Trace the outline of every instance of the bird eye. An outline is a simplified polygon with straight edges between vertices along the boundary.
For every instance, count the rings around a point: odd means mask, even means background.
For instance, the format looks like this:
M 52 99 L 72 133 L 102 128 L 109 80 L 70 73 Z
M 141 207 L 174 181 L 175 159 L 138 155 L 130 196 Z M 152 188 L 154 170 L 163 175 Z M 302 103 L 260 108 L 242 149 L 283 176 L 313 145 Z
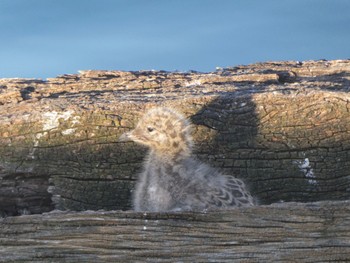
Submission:
M 150 132 L 154 131 L 154 128 L 150 127 L 147 128 L 148 132 Z

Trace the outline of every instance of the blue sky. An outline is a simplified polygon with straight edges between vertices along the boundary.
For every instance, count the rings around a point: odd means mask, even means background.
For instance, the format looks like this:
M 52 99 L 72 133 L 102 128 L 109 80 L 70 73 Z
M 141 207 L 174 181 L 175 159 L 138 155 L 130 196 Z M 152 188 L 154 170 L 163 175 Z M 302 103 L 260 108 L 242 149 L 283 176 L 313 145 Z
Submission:
M 44 78 L 65 74 L 73 74 L 80 70 L 96 69 L 101 70 L 181 70 L 214 71 L 216 67 L 225 67 L 264 61 L 288 60 L 335 59 L 350 59 L 350 0 L 344 0 L 0 0 L 0 78 L 24 77 L 29 78 Z

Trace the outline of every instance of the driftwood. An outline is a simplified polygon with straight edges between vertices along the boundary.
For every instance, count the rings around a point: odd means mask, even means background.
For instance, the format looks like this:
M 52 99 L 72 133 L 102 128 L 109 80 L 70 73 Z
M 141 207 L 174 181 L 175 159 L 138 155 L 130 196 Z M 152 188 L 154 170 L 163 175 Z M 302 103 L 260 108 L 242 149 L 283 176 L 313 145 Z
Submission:
M 159 105 L 174 107 L 190 118 L 194 124 L 197 157 L 228 173 L 244 179 L 263 205 L 281 201 L 297 201 L 340 200 L 349 199 L 350 137 L 349 91 L 350 75 L 350 60 L 337 61 L 322 61 L 266 63 L 223 69 L 207 74 L 194 72 L 182 73 L 144 71 L 136 72 L 104 71 L 86 71 L 76 75 L 66 75 L 45 81 L 22 79 L 0 79 L 0 211 L 5 215 L 47 212 L 54 208 L 78 210 L 93 209 L 130 209 L 130 194 L 146 149 L 131 143 L 118 143 L 120 134 L 132 128 L 145 109 Z
M 75 75 L 65 75 L 44 81 L 35 79 L 0 79 L 0 216 L 6 217 L 1 220 L 0 257 L 9 260 L 61 260 L 82 261 L 120 259 L 164 261 L 167 252 L 176 261 L 206 261 L 206 255 L 214 262 L 235 259 L 250 262 L 270 262 L 274 260 L 284 262 L 311 262 L 349 259 L 348 202 L 350 195 L 350 60 L 332 61 L 284 62 L 264 63 L 221 69 L 211 73 L 147 71 L 128 72 L 114 71 L 85 71 Z M 264 206 L 203 214 L 157 214 L 145 215 L 128 212 L 82 212 L 38 214 L 56 209 L 76 211 L 93 210 L 130 210 L 130 195 L 145 152 L 144 148 L 132 143 L 118 142 L 118 136 L 132 128 L 146 109 L 160 105 L 172 107 L 189 117 L 194 125 L 195 154 L 202 160 L 228 173 L 243 179 Z M 311 259 L 305 256 L 316 248 Z M 298 203 L 268 204 L 293 201 Z
M 148 214 L 125 212 L 88 212 L 50 213 L 39 215 L 9 217 L 0 221 L 0 262 L 126 262 L 299 262 L 350 262 L 350 201 L 327 201 L 315 203 L 287 203 L 208 213 L 178 213 Z

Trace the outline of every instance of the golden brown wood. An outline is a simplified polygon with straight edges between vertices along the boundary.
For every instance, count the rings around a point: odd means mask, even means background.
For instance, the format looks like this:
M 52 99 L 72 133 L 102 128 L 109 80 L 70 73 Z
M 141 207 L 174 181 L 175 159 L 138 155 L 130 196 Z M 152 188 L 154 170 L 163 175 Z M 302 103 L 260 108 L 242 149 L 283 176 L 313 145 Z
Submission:
M 244 179 L 264 204 L 282 201 L 344 200 L 349 198 L 349 132 L 350 120 L 349 107 L 350 60 L 332 61 L 286 62 L 263 63 L 224 69 L 209 73 L 184 73 L 153 71 L 123 72 L 117 71 L 86 71 L 76 75 L 66 75 L 44 81 L 32 79 L 0 79 L 0 197 L 2 214 L 7 215 L 49 211 L 53 208 L 78 210 L 91 209 L 130 209 L 129 195 L 146 150 L 131 143 L 120 143 L 117 139 L 121 133 L 131 128 L 147 108 L 163 105 L 178 109 L 191 119 L 195 128 L 196 153 L 199 158 L 229 173 Z
M 2 215 L 32 214 L 58 209 L 82 210 L 91 209 L 130 209 L 130 194 L 146 149 L 132 143 L 117 142 L 119 135 L 132 128 L 146 109 L 160 105 L 174 107 L 189 117 L 194 124 L 194 136 L 196 144 L 196 155 L 202 160 L 245 180 L 263 205 L 281 201 L 291 201 L 344 200 L 349 199 L 350 137 L 349 91 L 350 75 L 350 60 L 338 60 L 334 61 L 272 62 L 222 69 L 212 73 L 147 71 L 128 72 L 114 71 L 85 71 L 75 75 L 66 75 L 44 81 L 33 79 L 0 79 L 0 210 Z
M 221 69 L 211 73 L 146 71 L 131 72 L 109 71 L 86 71 L 76 75 L 66 75 L 45 81 L 33 79 L 0 79 L 0 218 L 0 262 L 275 262 L 350 262 L 350 221 L 349 200 L 350 192 L 350 96 L 350 60 L 333 61 L 271 62 Z M 119 135 L 132 128 L 146 109 L 161 105 L 173 107 L 182 112 L 193 121 L 197 157 L 228 173 L 244 179 L 263 204 L 275 204 L 207 213 L 135 213 L 128 211 L 82 211 L 100 209 L 111 210 L 130 209 L 130 196 L 145 150 L 132 143 L 118 142 Z M 56 208 L 73 212 L 54 212 L 39 214 Z

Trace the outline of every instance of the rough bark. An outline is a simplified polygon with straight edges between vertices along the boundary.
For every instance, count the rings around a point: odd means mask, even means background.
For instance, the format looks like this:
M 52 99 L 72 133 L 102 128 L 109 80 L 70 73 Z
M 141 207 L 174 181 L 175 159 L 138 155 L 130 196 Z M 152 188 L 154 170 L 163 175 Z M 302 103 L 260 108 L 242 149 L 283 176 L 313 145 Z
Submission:
M 325 201 L 314 203 L 287 203 L 207 213 L 154 213 L 110 212 L 70 212 L 48 213 L 41 215 L 28 215 L 16 217 L 10 217 L 0 220 L 0 262 L 260 262 L 350 262 L 350 201 Z

